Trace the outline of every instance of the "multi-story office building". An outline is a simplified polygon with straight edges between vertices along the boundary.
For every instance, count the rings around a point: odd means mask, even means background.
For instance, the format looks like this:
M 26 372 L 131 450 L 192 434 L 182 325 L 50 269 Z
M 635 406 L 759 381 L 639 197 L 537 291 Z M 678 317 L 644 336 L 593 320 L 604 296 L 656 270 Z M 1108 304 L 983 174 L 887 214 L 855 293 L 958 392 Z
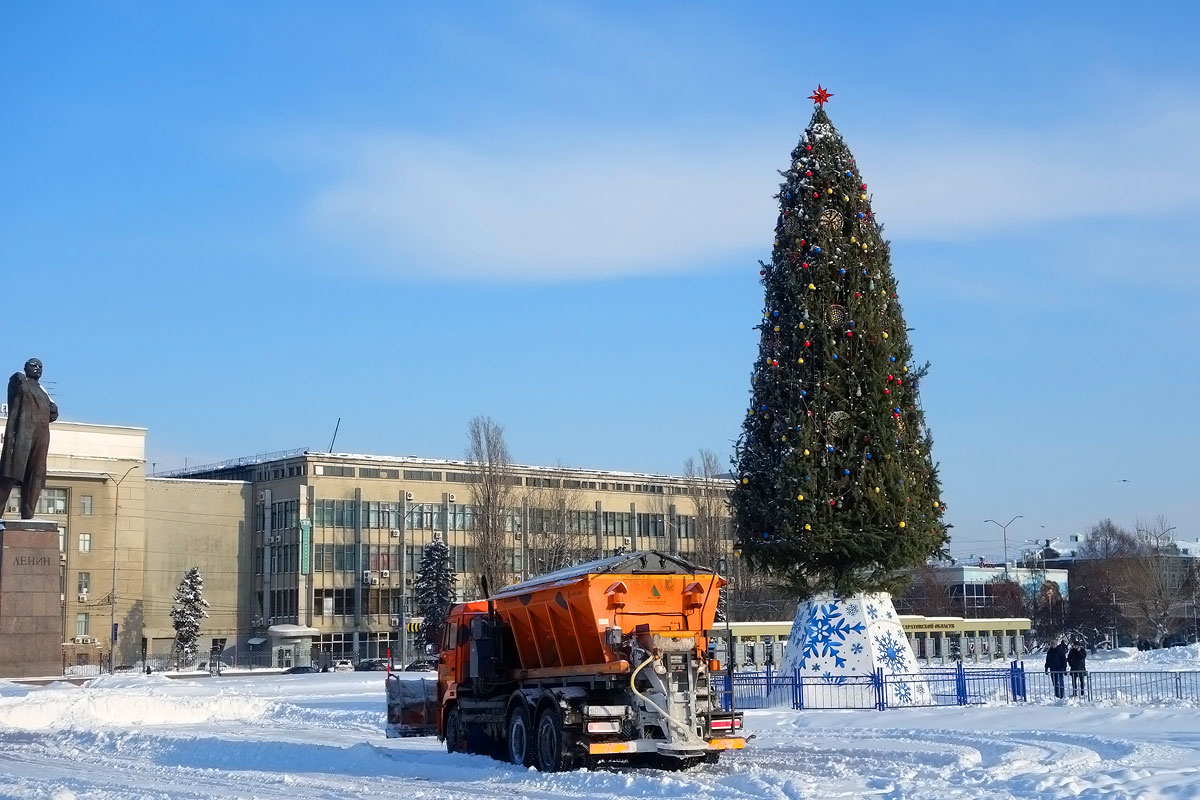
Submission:
M 170 473 L 199 485 L 211 480 L 249 486 L 254 508 L 245 528 L 250 541 L 245 570 L 254 592 L 249 604 L 250 641 L 260 646 L 268 642 L 280 661 L 304 657 L 300 650 L 311 642 L 325 658 L 381 656 L 410 648 L 399 636 L 413 633 L 414 580 L 423 547 L 437 537 L 449 545 L 460 600 L 482 596 L 473 545 L 475 464 L 464 461 L 294 451 L 244 458 Z M 506 522 L 506 560 L 500 571 L 513 580 L 548 570 L 565 556 L 577 561 L 625 549 L 660 548 L 713 560 L 732 551 L 727 517 L 713 518 L 729 487 L 728 480 L 513 465 L 504 473 L 511 485 Z

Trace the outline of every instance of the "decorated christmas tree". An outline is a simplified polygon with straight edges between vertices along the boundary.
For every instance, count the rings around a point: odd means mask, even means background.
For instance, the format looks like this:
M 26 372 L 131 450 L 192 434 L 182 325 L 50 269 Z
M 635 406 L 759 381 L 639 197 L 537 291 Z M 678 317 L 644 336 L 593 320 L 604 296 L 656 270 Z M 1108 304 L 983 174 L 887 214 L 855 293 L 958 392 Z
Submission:
M 868 188 L 850 151 L 823 108 L 830 94 L 819 87 L 812 98 L 818 106 L 783 175 L 772 259 L 760 267 L 765 296 L 759 353 L 752 372 L 752 401 L 736 451 L 736 480 L 730 504 L 741 552 L 752 564 L 781 580 L 804 599 L 823 592 L 841 595 L 892 590 L 903 584 L 905 571 L 942 552 L 947 538 L 936 466 L 931 458 L 931 439 L 917 395 L 928 366 L 914 363 L 883 228 L 872 210 Z

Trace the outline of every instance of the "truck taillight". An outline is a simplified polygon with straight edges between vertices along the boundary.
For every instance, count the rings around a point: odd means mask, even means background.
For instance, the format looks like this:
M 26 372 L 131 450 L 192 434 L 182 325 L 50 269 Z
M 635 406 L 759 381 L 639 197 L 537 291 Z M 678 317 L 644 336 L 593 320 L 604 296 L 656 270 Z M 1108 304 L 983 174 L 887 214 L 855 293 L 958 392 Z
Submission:
M 620 723 L 616 721 L 592 721 L 587 723 L 587 733 L 610 733 L 614 734 L 620 732 Z
M 741 720 L 736 719 L 732 720 L 728 719 L 722 719 L 720 720 L 713 720 L 710 726 L 713 730 L 726 729 L 736 729 L 742 727 Z

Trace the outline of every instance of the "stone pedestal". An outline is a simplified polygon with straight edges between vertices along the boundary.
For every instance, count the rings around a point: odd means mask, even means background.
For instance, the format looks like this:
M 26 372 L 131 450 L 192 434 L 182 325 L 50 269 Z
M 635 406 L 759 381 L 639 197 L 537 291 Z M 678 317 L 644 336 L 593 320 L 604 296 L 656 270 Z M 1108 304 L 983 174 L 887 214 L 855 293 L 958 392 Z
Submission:
M 60 561 L 58 527 L 53 521 L 4 519 L 0 523 L 0 678 L 52 675 L 62 674 L 62 605 L 60 591 Z
M 852 677 L 863 678 L 881 670 L 885 678 L 886 700 L 891 705 L 925 704 L 929 702 L 929 687 L 920 674 L 920 667 L 907 637 L 899 621 L 889 593 L 847 595 L 821 594 L 798 604 L 783 667 L 787 674 L 797 674 L 822 687 L 820 695 L 826 707 L 863 707 L 861 681 L 847 681 Z

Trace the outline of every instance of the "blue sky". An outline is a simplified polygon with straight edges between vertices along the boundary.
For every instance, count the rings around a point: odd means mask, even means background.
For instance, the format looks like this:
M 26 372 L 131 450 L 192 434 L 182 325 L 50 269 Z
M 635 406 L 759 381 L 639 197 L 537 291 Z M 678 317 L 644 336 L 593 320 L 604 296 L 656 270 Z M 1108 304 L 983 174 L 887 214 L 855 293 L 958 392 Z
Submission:
M 1200 59 L 1191 40 L 1200 16 L 1190 4 L 1091 4 L 1082 12 L 1030 4 L 604 3 L 406 4 L 403 3 L 0 4 L 0 261 L 8 303 L 0 363 L 15 369 L 32 353 L 42 357 L 65 419 L 148 426 L 150 459 L 163 468 L 298 446 L 325 447 L 340 416 L 337 450 L 453 458 L 462 456 L 468 418 L 483 413 L 503 423 L 518 461 L 673 473 L 701 447 L 728 454 L 744 413 L 761 299 L 756 260 L 770 255 L 778 174 L 812 110 L 806 97 L 819 82 L 836 93 L 828 110 L 857 156 L 893 245 L 893 264 L 918 358 L 934 363 L 922 389 L 958 553 L 999 554 L 999 529 L 981 521 L 1024 514 L 1009 530 L 1010 541 L 1069 534 L 1109 515 L 1121 523 L 1165 513 L 1186 538 L 1200 538 L 1197 402 L 1200 288 L 1192 240 L 1200 198 Z

